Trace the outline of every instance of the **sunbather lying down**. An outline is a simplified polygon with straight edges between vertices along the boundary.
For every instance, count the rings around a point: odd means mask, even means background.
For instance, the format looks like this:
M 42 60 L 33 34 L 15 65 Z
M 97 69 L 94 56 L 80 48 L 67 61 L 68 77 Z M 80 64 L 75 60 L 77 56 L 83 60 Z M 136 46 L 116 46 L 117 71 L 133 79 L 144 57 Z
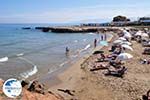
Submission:
M 108 67 L 108 64 L 104 63 L 95 63 L 95 65 L 89 70 L 91 71 L 95 71 L 103 69 L 108 69 L 109 65 Z
M 142 97 L 143 100 L 150 100 L 150 89 L 145 96 L 144 94 Z
M 108 69 L 106 73 L 103 74 L 107 75 L 110 75 L 118 77 L 123 77 L 124 74 L 127 69 L 128 68 L 125 68 L 124 66 L 118 69 L 112 70 Z
M 150 59 L 146 60 L 148 59 L 140 59 L 140 63 L 143 64 L 150 64 Z

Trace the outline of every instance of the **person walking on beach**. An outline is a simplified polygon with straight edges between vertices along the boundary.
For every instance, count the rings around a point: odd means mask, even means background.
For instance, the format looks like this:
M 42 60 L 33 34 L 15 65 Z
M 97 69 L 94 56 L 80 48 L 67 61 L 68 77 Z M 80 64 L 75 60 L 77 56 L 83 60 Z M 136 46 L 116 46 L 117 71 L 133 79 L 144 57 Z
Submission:
M 94 48 L 96 48 L 97 44 L 97 39 L 95 39 L 94 42 Z

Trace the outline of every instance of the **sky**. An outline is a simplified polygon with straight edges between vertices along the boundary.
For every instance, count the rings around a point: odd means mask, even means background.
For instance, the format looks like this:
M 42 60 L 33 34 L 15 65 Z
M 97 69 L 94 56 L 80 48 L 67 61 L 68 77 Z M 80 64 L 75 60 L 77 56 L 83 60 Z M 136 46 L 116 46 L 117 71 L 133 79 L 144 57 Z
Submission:
M 90 22 L 94 21 L 105 22 L 111 21 L 113 17 L 119 15 L 123 15 L 135 20 L 136 19 L 140 17 L 146 16 L 150 16 L 150 9 L 149 4 L 150 6 L 150 0 L 0 0 L 0 23 L 60 23 L 79 22 Z

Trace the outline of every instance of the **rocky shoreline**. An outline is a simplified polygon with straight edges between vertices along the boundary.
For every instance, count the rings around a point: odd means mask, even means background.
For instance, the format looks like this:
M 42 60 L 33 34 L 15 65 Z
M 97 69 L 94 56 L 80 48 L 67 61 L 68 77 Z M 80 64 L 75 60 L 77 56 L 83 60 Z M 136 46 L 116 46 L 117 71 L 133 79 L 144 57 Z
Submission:
M 53 93 L 49 90 L 47 89 L 45 85 L 40 83 L 41 82 L 35 81 L 34 80 L 31 84 L 27 81 L 22 81 L 21 84 L 23 88 L 22 91 L 21 95 L 16 98 L 12 99 L 15 100 L 43 100 L 41 99 L 46 100 L 64 100 L 64 99 L 61 95 L 54 93 Z M 5 80 L 0 79 L 0 88 L 1 86 L 0 93 L 0 100 L 8 100 L 8 99 L 10 100 L 10 98 L 7 97 L 3 92 L 2 88 L 4 81 Z

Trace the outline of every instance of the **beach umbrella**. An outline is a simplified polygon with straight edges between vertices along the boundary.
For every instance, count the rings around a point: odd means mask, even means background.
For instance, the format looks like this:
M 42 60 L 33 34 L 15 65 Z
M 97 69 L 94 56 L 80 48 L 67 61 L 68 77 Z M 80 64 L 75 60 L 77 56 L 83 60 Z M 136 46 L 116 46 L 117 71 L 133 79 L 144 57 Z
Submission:
M 125 30 L 123 30 L 124 35 L 125 34 L 127 34 L 130 33 Z
M 121 40 L 126 41 L 126 38 L 122 37 L 119 37 L 118 40 Z
M 100 50 L 98 51 L 96 51 L 92 54 L 101 54 L 105 52 L 101 50 Z
M 123 35 L 125 36 L 122 37 L 127 38 L 131 38 L 132 36 L 129 32 Z
M 117 60 L 127 60 L 133 58 L 133 56 L 131 54 L 127 53 L 122 53 L 117 56 Z
M 122 40 L 116 40 L 112 43 L 117 44 L 119 44 L 123 42 Z
M 123 44 L 120 46 L 126 49 L 130 49 L 129 50 L 133 51 L 133 48 L 126 44 Z
M 142 33 L 141 36 L 144 37 L 148 37 L 150 36 L 146 33 Z
M 133 44 L 127 41 L 124 41 L 120 44 L 126 44 L 130 46 Z
M 137 36 L 141 36 L 142 32 L 140 31 L 139 31 L 134 35 Z

